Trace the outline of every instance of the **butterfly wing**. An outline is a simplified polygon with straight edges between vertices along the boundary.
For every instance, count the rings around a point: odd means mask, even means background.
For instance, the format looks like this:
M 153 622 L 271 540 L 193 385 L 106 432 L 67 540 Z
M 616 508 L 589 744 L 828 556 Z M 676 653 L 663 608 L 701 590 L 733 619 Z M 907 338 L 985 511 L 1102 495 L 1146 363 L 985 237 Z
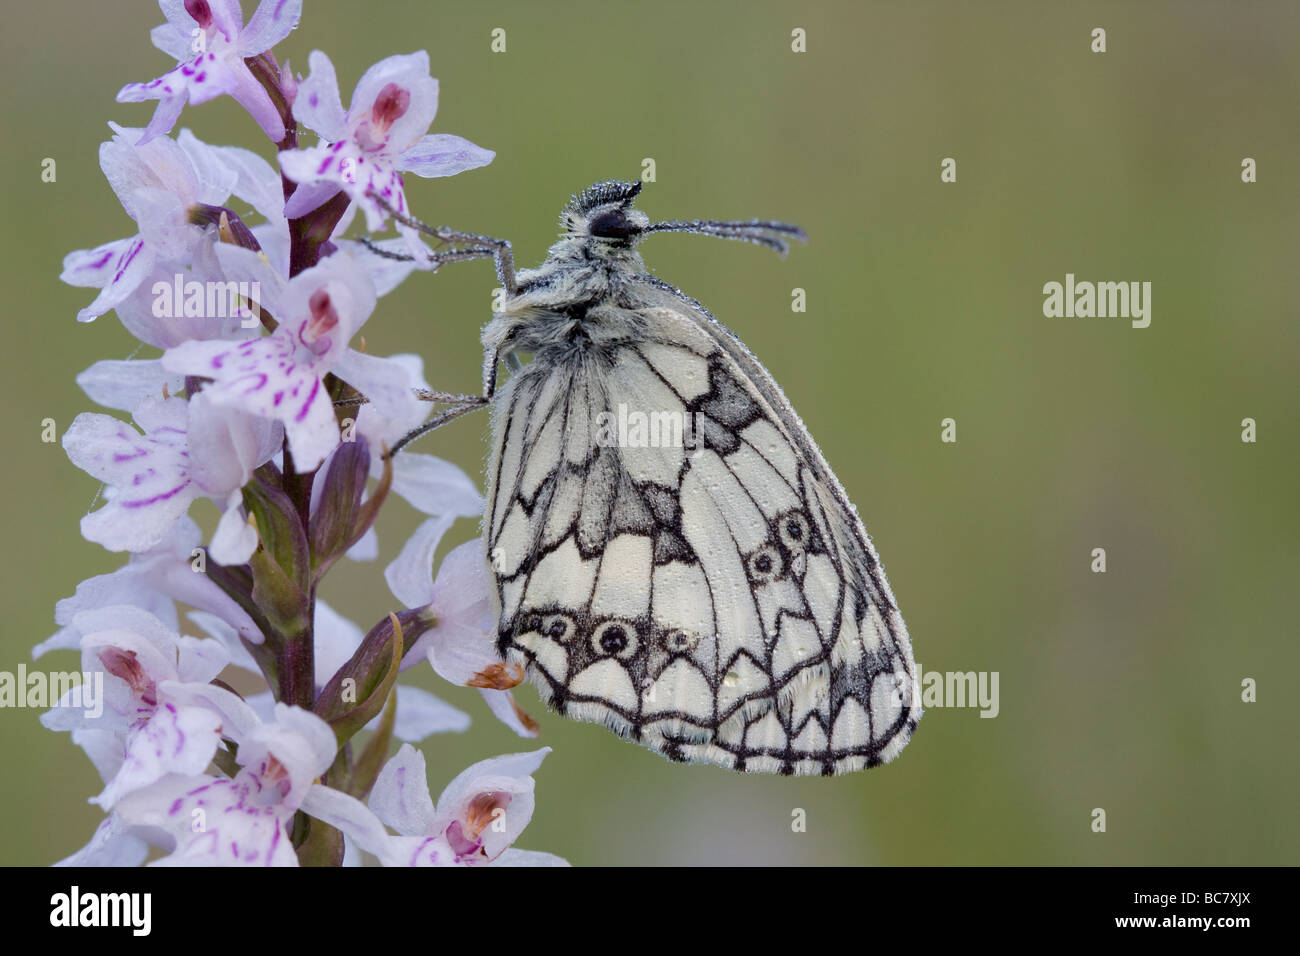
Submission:
M 804 774 L 849 772 L 892 759 L 906 743 L 920 716 L 911 648 L 905 627 L 861 521 L 779 387 L 742 344 L 697 304 L 655 279 L 646 277 L 588 320 L 624 331 L 615 344 L 530 363 L 495 396 L 485 536 L 501 603 L 498 640 L 503 657 L 523 665 L 549 705 L 575 719 L 596 721 L 675 760 L 716 763 L 739 770 Z

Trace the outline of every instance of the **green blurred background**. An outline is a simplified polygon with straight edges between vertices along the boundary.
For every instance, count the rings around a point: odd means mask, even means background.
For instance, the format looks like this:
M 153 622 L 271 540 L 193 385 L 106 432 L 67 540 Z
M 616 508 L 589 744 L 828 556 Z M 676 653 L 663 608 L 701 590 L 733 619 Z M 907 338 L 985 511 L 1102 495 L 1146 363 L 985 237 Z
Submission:
M 934 708 L 895 764 L 843 779 L 784 779 L 672 764 L 601 729 L 544 713 L 531 687 L 517 693 L 554 750 L 538 774 L 537 811 L 520 844 L 586 864 L 1228 864 L 1298 863 L 1297 734 L 1297 312 L 1300 7 L 1292 3 L 460 3 L 307 1 L 302 25 L 278 51 L 302 71 L 313 47 L 333 57 L 345 95 L 371 62 L 426 47 L 443 92 L 435 128 L 498 150 L 491 166 L 453 179 L 409 182 L 410 203 L 426 219 L 512 239 L 521 266 L 540 262 L 568 195 L 598 179 L 637 177 L 647 156 L 658 168 L 639 205 L 655 218 L 776 216 L 803 224 L 811 240 L 782 261 L 755 247 L 688 236 L 658 236 L 643 247 L 648 264 L 735 328 L 783 385 L 861 511 L 886 565 L 925 670 L 1000 672 L 1000 716 Z M 1 42 L 4 113 L 2 265 L 10 341 L 0 354 L 6 394 L 0 669 L 13 671 L 53 629 L 53 603 L 122 561 L 78 536 L 97 484 L 38 438 L 43 417 L 65 426 L 90 405 L 72 378 L 98 358 L 127 358 L 137 346 L 111 314 L 87 327 L 73 317 L 94 293 L 58 283 L 62 255 L 135 232 L 97 168 L 107 120 L 143 127 L 153 105 L 116 105 L 115 92 L 170 65 L 147 41 L 158 8 L 136 2 L 13 4 Z M 98 821 L 98 778 L 79 748 L 41 728 L 32 710 L 1 711 L 0 863 L 46 864 L 82 846 Z M 490 314 L 491 266 L 474 263 L 412 278 L 384 301 L 365 331 L 370 352 L 419 351 L 434 386 L 460 392 L 478 388 L 478 330 Z M 1119 319 L 1045 319 L 1041 286 L 1070 272 L 1081 279 L 1151 281 L 1154 320 L 1142 331 Z M 425 742 L 434 791 L 475 759 L 532 747 L 495 722 L 473 690 L 447 687 L 422 666 L 417 681 L 473 714 L 470 731 Z M 382 561 L 338 567 L 322 593 L 365 628 L 393 605 L 380 573 L 418 517 L 396 500 L 381 518 Z M 254 124 L 229 99 L 186 110 L 181 120 L 204 140 L 272 151 Z M 488 421 L 480 414 L 452 425 L 422 446 L 480 476 Z M 791 314 L 791 288 L 807 289 L 808 313 Z M 1108 53 L 1090 53 L 1092 28 L 1107 29 Z M 1258 420 L 1259 443 L 1240 441 L 1242 418 Z M 940 183 L 942 158 L 957 159 L 958 182 Z M 1240 702 L 1244 677 L 1259 681 L 1258 703 Z M 957 444 L 939 442 L 944 417 L 957 420 Z M 57 159 L 57 183 L 40 182 L 42 158 Z M 1095 547 L 1107 549 L 1108 573 L 1089 572 Z M 1257 160 L 1258 183 L 1242 184 L 1240 162 Z M 446 538 L 448 547 L 477 533 L 467 520 Z M 489 51 L 494 27 L 506 29 L 507 53 Z M 1095 807 L 1107 810 L 1108 833 L 1090 831 Z M 793 28 L 807 30 L 807 53 L 791 52 Z M 791 832 L 793 809 L 807 811 L 807 833 Z M 77 666 L 68 653 L 43 660 L 46 669 Z M 205 503 L 193 511 L 210 528 L 215 512 Z

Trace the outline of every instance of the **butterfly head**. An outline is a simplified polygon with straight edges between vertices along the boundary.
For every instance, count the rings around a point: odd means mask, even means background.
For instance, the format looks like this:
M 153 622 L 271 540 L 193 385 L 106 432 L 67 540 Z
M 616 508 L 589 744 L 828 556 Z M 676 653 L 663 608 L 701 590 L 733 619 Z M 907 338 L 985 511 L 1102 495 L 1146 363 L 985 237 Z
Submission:
M 586 240 L 596 251 L 605 248 L 628 248 L 638 241 L 650 225 L 648 216 L 630 207 L 643 186 L 641 182 L 608 181 L 595 184 L 573 197 L 561 216 L 561 224 L 567 238 Z
M 806 234 L 799 227 L 783 222 L 758 220 L 742 221 L 695 220 L 652 223 L 644 213 L 632 208 L 632 203 L 641 190 L 642 182 L 604 181 L 593 185 L 571 199 L 561 216 L 563 235 L 561 246 L 587 259 L 597 257 L 618 258 L 622 250 L 629 250 L 647 235 L 657 232 L 684 232 L 745 241 L 766 246 L 784 255 L 788 250 L 790 240 L 806 241 Z

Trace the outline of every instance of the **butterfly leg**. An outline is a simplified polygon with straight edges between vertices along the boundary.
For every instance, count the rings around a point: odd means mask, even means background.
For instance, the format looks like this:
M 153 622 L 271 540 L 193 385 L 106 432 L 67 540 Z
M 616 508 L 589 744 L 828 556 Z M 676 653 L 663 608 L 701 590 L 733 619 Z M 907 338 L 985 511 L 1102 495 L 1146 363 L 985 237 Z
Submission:
M 476 248 L 491 248 L 498 279 L 508 295 L 514 296 L 518 291 L 511 245 L 509 241 L 481 235 L 456 231 L 444 226 L 433 228 L 421 223 L 413 228 L 419 228 L 428 234 L 443 241 L 458 244 L 469 244 Z M 410 225 L 419 221 L 412 220 L 406 224 Z
M 498 357 L 496 350 L 492 349 L 485 356 L 483 375 L 483 394 L 478 396 L 452 394 L 420 389 L 415 390 L 417 397 L 429 401 L 452 404 L 448 408 L 401 437 L 389 451 L 386 457 L 391 456 L 415 439 L 467 413 L 488 405 L 495 394 Z
M 446 393 L 422 388 L 413 389 L 416 397 L 421 400 L 433 403 L 455 405 L 479 402 L 481 397 L 476 395 Z
M 456 231 L 444 226 L 435 227 L 397 211 L 383 198 L 370 193 L 397 221 L 429 237 L 453 244 L 470 244 L 476 248 L 465 251 L 476 253 L 462 258 L 474 258 L 485 257 L 485 250 L 490 250 L 496 269 L 498 278 L 508 295 L 515 295 L 518 290 L 510 241 L 469 233 Z M 398 258 L 400 254 L 386 253 L 367 243 L 368 247 L 389 257 Z M 443 255 L 455 255 L 456 251 Z
M 510 241 L 470 233 L 458 232 L 447 227 L 434 227 L 397 211 L 381 197 L 371 194 L 399 222 L 423 234 L 454 245 L 468 244 L 470 248 L 432 254 L 438 264 L 491 256 L 494 260 L 498 278 L 507 294 L 514 295 L 518 290 Z M 485 355 L 483 370 L 483 391 L 480 396 L 458 395 L 424 389 L 414 389 L 416 396 L 423 400 L 452 406 L 401 437 L 388 452 L 386 457 L 390 457 L 415 439 L 471 411 L 488 405 L 495 393 L 499 352 L 490 348 Z M 381 256 L 408 262 L 412 257 L 378 248 L 372 241 L 363 238 L 363 245 Z M 511 353 L 506 359 L 512 370 L 519 370 L 519 360 Z M 343 401 L 336 404 L 363 404 L 365 399 Z
M 416 438 L 466 413 L 485 406 L 490 401 L 490 397 L 445 393 L 416 387 L 412 392 L 420 400 L 452 406 L 401 437 L 389 451 L 386 457 L 390 457 L 400 449 Z M 335 407 L 354 407 L 368 404 L 369 400 L 362 395 L 355 398 L 344 399 L 334 402 Z
M 443 265 L 454 262 L 495 257 L 495 250 L 487 247 L 477 247 L 466 249 L 461 249 L 430 253 L 430 257 L 434 270 Z M 407 262 L 414 261 L 415 257 L 409 254 L 395 252 L 381 248 L 369 237 L 362 237 L 358 241 L 373 253 L 379 256 L 393 260 Z
M 448 408 L 421 425 L 402 436 L 389 450 L 385 457 L 390 458 L 413 440 L 471 411 L 485 406 L 486 400 L 477 397 L 474 402 Z
M 468 404 L 483 404 L 482 396 L 474 395 L 449 393 L 423 388 L 411 388 L 413 395 L 419 400 L 437 404 L 459 405 Z M 355 407 L 368 404 L 370 400 L 362 395 L 356 397 L 338 400 L 333 403 L 334 407 Z

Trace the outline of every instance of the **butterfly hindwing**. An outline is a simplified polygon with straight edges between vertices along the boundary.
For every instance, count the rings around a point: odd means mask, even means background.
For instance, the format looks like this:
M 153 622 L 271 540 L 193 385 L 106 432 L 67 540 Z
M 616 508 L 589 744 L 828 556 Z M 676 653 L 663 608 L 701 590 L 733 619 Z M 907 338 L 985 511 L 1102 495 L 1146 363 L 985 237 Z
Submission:
M 606 325 L 626 333 L 600 349 L 555 349 L 518 371 L 495 395 L 485 539 L 501 602 L 498 643 L 503 656 L 524 665 L 545 700 L 568 716 L 597 722 L 677 760 L 716 763 L 741 770 L 808 774 L 846 772 L 891 759 L 904 746 L 920 714 L 912 693 L 915 669 L 907 633 L 860 519 L 778 387 L 748 351 L 697 304 L 649 278 L 616 303 L 604 305 Z

